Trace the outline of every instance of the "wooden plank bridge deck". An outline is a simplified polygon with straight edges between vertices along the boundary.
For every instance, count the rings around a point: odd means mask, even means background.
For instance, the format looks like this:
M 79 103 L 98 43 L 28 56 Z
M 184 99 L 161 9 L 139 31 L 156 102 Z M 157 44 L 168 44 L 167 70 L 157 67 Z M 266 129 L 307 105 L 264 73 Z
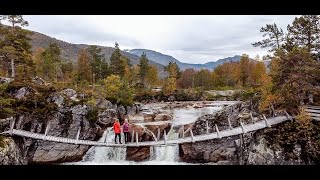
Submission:
M 14 129 L 14 120 L 10 125 L 10 130 L 0 133 L 6 135 L 13 135 L 46 141 L 82 145 L 98 146 L 117 147 L 127 147 L 150 146 L 155 146 L 172 145 L 184 143 L 189 143 L 209 140 L 216 139 L 233 136 L 266 128 L 276 124 L 278 124 L 288 120 L 292 120 L 291 116 L 278 116 L 280 117 L 275 117 L 258 121 L 252 124 L 248 124 L 244 125 L 241 122 L 241 126 L 239 127 L 221 131 L 218 130 L 218 127 L 216 127 L 217 131 L 212 133 L 205 134 L 193 136 L 192 130 L 191 132 L 191 136 L 189 137 L 167 140 L 167 135 L 164 135 L 164 140 L 154 141 L 136 142 L 132 142 L 125 144 L 117 144 L 105 142 L 94 141 L 84 140 L 80 140 L 79 137 L 80 129 L 76 139 L 52 136 L 46 135 L 49 128 L 47 128 L 45 134 L 35 133 L 18 129 Z

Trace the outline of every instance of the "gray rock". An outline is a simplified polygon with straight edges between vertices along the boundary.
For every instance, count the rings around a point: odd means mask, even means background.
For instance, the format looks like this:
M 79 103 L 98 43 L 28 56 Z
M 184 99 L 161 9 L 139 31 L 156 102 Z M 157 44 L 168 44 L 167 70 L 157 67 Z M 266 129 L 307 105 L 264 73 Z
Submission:
M 103 98 L 100 98 L 98 99 L 96 104 L 98 108 L 103 109 L 112 109 L 112 105 L 113 106 L 111 102 Z
M 75 90 L 68 88 L 66 89 L 65 89 L 62 91 L 60 92 L 62 93 L 66 95 L 66 96 L 70 98 L 71 97 L 76 97 L 77 96 L 77 92 Z
M 0 165 L 26 165 L 27 163 L 27 162 L 26 158 L 24 158 L 21 150 L 19 147 L 12 138 L 8 137 L 0 136 Z
M 15 80 L 12 78 L 4 77 L 0 77 L 0 84 L 5 83 L 10 83 L 11 82 Z
M 27 87 L 23 87 L 21 88 L 15 93 L 14 97 L 18 99 L 21 99 L 28 95 L 31 91 L 31 89 Z
M 62 95 L 59 93 L 55 93 L 51 95 L 48 99 L 49 102 L 53 102 L 54 103 L 60 107 L 62 106 L 64 102 L 64 98 L 63 95 Z

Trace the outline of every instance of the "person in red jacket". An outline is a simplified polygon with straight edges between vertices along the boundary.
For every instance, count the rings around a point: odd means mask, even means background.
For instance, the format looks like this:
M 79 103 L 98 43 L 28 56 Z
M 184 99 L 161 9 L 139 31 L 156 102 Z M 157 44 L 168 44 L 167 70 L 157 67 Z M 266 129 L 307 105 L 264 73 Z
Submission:
M 116 140 L 118 135 L 119 139 L 119 143 L 122 144 L 121 141 L 121 131 L 120 124 L 118 119 L 116 119 L 113 125 L 113 129 L 115 134 L 115 144 L 117 144 L 117 141 Z

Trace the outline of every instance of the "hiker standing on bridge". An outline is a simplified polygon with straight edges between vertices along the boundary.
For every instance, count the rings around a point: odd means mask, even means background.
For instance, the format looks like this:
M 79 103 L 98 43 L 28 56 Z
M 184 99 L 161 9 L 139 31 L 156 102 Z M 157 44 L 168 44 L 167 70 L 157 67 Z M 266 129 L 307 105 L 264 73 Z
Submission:
M 123 125 L 123 134 L 124 132 L 125 143 L 129 142 L 129 124 L 127 119 L 125 119 Z
M 120 124 L 118 119 L 115 119 L 115 121 L 113 125 L 113 129 L 115 134 L 115 144 L 117 144 L 117 141 L 116 140 L 118 135 L 119 139 L 119 143 L 122 144 L 121 141 L 121 131 Z

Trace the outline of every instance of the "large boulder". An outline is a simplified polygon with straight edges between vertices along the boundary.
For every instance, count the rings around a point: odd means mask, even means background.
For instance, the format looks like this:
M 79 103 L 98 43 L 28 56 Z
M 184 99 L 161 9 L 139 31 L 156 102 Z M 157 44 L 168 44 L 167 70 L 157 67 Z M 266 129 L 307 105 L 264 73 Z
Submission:
M 153 122 L 156 115 L 152 112 L 144 112 L 140 114 L 143 115 L 144 122 Z
M 163 139 L 163 135 L 165 130 L 167 134 L 171 128 L 172 124 L 168 122 L 165 122 L 160 124 L 155 124 L 145 125 L 146 128 L 150 131 L 157 137 L 158 135 L 158 128 L 160 132 L 160 139 Z
M 128 147 L 127 149 L 126 160 L 137 161 L 141 161 L 148 160 L 150 157 L 150 147 Z M 130 142 L 133 135 L 133 131 L 134 133 L 134 142 L 136 142 L 136 134 L 138 134 L 138 136 L 139 142 L 146 141 L 153 141 L 154 139 L 154 137 L 150 131 L 144 127 L 138 125 L 130 124 L 129 126 L 130 140 Z
M 150 147 L 146 146 L 148 147 L 127 147 L 126 154 L 127 152 L 126 156 L 126 160 L 130 161 L 134 161 L 139 162 L 147 160 L 150 158 Z
M 126 116 L 126 109 L 121 105 L 117 107 L 118 118 L 122 119 L 122 120 L 126 118 L 125 114 Z
M 113 106 L 111 102 L 103 98 L 99 98 L 96 103 L 97 107 L 101 109 L 112 109 L 112 105 Z
M 5 137 L 0 135 L 0 165 L 26 165 L 27 163 L 27 161 L 22 152 L 20 148 L 13 139 L 9 137 Z
M 161 114 L 157 114 L 154 119 L 154 121 L 165 121 L 172 120 L 173 119 L 172 115 L 163 113 L 159 113 Z
M 219 140 L 213 140 L 200 142 L 190 143 L 184 143 L 179 145 L 179 153 L 181 160 L 185 162 L 196 163 L 217 163 L 222 161 L 226 164 L 238 164 L 237 150 L 234 144 L 234 139 L 235 141 L 236 137 L 228 139 L 227 138 Z

